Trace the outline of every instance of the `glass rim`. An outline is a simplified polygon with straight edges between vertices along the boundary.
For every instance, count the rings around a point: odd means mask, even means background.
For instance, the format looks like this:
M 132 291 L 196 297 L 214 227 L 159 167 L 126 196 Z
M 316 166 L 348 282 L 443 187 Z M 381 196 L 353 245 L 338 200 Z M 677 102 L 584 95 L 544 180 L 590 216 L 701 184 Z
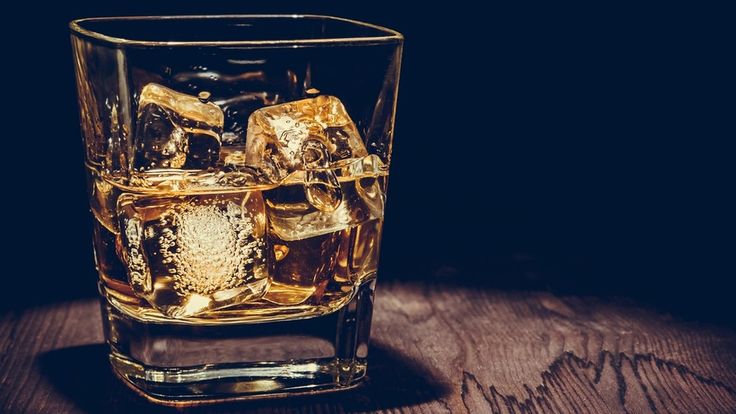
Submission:
M 284 47 L 346 45 L 362 45 L 399 43 L 403 42 L 403 35 L 398 31 L 374 24 L 346 18 L 325 15 L 307 14 L 225 14 L 221 15 L 174 15 L 138 16 L 91 17 L 72 20 L 68 26 L 73 35 L 119 47 L 133 46 L 152 47 L 201 46 L 232 46 L 255 47 Z M 301 39 L 243 40 L 194 40 L 190 41 L 182 40 L 167 41 L 153 40 L 139 40 L 108 35 L 101 32 L 84 28 L 83 24 L 87 22 L 153 21 L 184 20 L 201 20 L 213 19 L 257 19 L 310 20 L 337 21 L 364 28 L 372 29 L 379 32 L 375 35 L 348 36 Z

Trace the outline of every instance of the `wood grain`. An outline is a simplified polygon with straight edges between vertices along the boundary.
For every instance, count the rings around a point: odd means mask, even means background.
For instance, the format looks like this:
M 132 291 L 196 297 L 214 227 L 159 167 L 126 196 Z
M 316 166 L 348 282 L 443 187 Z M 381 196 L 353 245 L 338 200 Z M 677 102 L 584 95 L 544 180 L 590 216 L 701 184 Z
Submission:
M 544 292 L 507 292 L 490 289 L 481 290 L 437 283 L 383 283 L 378 285 L 368 383 L 358 390 L 330 395 L 192 408 L 185 412 L 218 413 L 244 412 L 277 413 L 408 412 L 415 413 L 468 412 L 475 413 L 736 413 L 736 332 L 729 328 L 683 321 L 634 304 L 573 296 L 557 296 Z M 155 406 L 132 394 L 111 375 L 107 364 L 96 299 L 87 299 L 0 313 L 0 413 L 98 413 L 179 412 L 183 411 Z

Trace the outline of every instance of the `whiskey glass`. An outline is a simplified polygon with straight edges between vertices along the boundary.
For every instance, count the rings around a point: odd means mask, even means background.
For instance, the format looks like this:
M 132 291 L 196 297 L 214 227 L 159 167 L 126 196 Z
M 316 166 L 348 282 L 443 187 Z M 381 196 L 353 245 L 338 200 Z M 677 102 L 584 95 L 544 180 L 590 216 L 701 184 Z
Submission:
M 306 15 L 239 15 L 87 18 L 70 22 L 89 198 L 93 219 L 93 241 L 105 335 L 113 372 L 131 388 L 154 402 L 172 405 L 335 391 L 357 386 L 366 375 L 374 287 L 378 265 L 403 39 L 397 31 L 342 18 Z

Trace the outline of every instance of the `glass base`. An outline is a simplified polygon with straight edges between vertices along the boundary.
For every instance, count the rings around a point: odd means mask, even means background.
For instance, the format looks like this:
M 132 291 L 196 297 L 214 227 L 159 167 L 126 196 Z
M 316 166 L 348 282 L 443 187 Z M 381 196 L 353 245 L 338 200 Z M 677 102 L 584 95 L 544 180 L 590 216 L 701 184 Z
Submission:
M 351 389 L 360 384 L 366 373 L 366 364 L 357 362 L 342 363 L 335 359 L 277 363 L 238 364 L 206 366 L 183 369 L 161 369 L 146 367 L 112 353 L 110 359 L 114 371 L 129 387 L 151 401 L 166 405 L 186 405 L 216 403 L 236 400 L 268 398 L 321 393 Z
M 111 348 L 110 359 L 114 371 L 126 384 L 151 401 L 168 405 L 189 405 L 243 399 L 254 399 L 318 393 L 350 389 L 359 384 L 366 374 L 369 335 L 375 282 L 371 279 L 356 287 L 353 297 L 345 306 L 330 314 L 296 320 L 232 325 L 189 325 L 142 321 L 125 314 L 103 297 L 102 306 L 106 337 Z

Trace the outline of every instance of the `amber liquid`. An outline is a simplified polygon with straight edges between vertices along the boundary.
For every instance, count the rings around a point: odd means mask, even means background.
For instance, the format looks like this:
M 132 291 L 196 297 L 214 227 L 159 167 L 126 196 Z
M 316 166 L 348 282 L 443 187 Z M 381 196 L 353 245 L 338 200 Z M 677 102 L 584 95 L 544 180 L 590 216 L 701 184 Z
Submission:
M 304 183 L 287 181 L 277 186 L 189 190 L 182 184 L 160 188 L 140 187 L 111 178 L 90 167 L 88 171 L 91 206 L 94 217 L 94 243 L 96 263 L 104 291 L 111 304 L 130 317 L 143 322 L 164 322 L 187 324 L 230 324 L 298 319 L 331 313 L 350 301 L 355 287 L 375 276 L 379 254 L 386 176 L 383 172 L 338 178 L 343 200 L 335 211 L 324 212 L 314 208 L 308 201 Z

